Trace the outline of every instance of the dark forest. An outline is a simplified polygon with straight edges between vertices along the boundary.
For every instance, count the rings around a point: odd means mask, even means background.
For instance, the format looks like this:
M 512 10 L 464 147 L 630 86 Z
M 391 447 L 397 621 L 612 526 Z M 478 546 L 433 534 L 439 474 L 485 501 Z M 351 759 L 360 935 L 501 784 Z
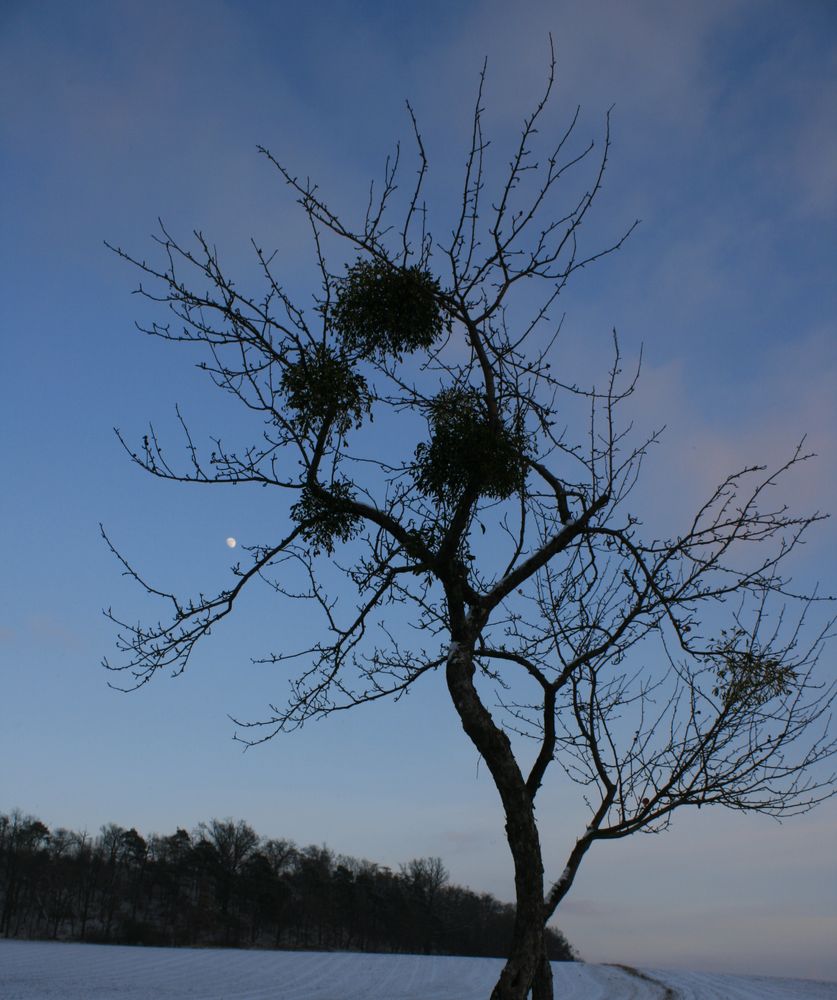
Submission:
M 180 827 L 173 834 L 144 836 L 111 823 L 96 835 L 60 828 L 51 830 L 37 818 L 16 812 L 0 815 L 0 936 L 159 946 L 207 946 L 368 951 L 506 957 L 513 936 L 514 906 L 452 884 L 440 858 L 414 859 L 394 871 L 382 865 L 337 854 L 326 846 L 298 847 L 290 840 L 262 838 L 244 821 L 214 819 L 190 832 Z M 573 960 L 572 949 L 560 931 L 549 928 L 548 951 L 552 960 Z

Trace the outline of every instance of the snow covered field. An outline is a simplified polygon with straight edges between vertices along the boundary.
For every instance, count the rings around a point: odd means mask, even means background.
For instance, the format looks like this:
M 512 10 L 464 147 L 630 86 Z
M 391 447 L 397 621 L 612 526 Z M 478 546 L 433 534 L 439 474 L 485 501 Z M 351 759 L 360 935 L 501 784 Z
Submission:
M 184 998 L 207 1000 L 486 1000 L 501 968 L 501 960 L 448 957 L 141 948 L 0 940 L 0 999 L 5 1000 L 173 1000 Z M 643 970 L 644 978 L 619 968 L 571 963 L 555 963 L 556 1000 L 837 1000 L 837 984 L 749 977 Z

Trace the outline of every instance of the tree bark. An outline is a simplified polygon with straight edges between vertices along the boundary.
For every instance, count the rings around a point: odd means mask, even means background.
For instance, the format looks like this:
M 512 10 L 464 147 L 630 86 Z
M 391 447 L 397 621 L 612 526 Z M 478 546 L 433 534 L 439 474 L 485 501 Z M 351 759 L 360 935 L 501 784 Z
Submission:
M 544 941 L 544 946 L 542 952 L 540 961 L 536 970 L 532 985 L 532 1000 L 554 1000 L 554 992 L 552 971 Z
M 448 655 L 446 675 L 449 691 L 465 731 L 476 747 L 490 771 L 501 798 L 505 814 L 507 839 L 513 858 L 515 879 L 516 909 L 512 944 L 509 958 L 491 995 L 491 1000 L 525 1000 L 537 977 L 538 983 L 538 1000 L 552 1000 L 551 971 L 543 968 L 545 958 L 544 935 L 545 917 L 542 858 L 532 799 L 513 754 L 510 742 L 504 731 L 496 725 L 474 687 L 473 634 L 452 643 Z

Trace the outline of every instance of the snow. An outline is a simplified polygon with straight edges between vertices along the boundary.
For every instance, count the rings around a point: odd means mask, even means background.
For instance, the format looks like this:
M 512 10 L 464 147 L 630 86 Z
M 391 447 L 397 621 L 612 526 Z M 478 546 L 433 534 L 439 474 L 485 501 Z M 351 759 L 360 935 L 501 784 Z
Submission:
M 555 885 L 562 885 L 565 883 L 570 881 L 571 877 L 571 873 L 568 865 L 562 872 Z
M 677 1000 L 835 1000 L 837 996 L 837 983 L 752 976 L 744 976 L 643 969 L 646 974 L 674 989 Z
M 0 997 L 4 1000 L 173 1000 L 196 998 L 203 1000 L 447 1000 L 486 1000 L 502 966 L 502 960 L 431 956 L 145 948 L 0 940 Z M 562 1000 L 720 1000 L 837 1000 L 837 983 L 645 970 L 642 978 L 618 967 L 565 963 L 554 963 L 556 994 Z

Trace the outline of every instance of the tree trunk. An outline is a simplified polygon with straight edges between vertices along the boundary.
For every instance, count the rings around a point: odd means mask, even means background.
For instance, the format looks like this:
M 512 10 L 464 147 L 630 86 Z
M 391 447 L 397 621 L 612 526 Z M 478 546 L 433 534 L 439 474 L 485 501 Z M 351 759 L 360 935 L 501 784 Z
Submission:
M 473 682 L 475 672 L 470 635 L 468 641 L 452 642 L 447 662 L 447 681 L 449 690 L 465 731 L 487 764 L 501 798 L 506 818 L 506 833 L 514 864 L 516 900 L 515 921 L 510 955 L 491 996 L 491 1000 L 525 1000 L 536 979 L 538 983 L 538 1000 L 552 1000 L 551 970 L 544 970 L 545 952 L 544 938 L 545 912 L 543 890 L 543 865 L 532 799 L 513 754 L 508 736 L 495 723 L 480 699 Z
M 551 966 L 547 954 L 544 941 L 544 947 L 542 952 L 540 961 L 536 970 L 532 986 L 532 1000 L 554 1000 L 553 979 Z
M 535 980 L 541 965 L 544 952 L 543 885 L 543 870 L 538 839 L 530 803 L 529 816 L 515 816 L 513 821 L 507 816 L 506 829 L 515 869 L 515 921 L 510 955 L 491 996 L 491 1000 L 525 1000 Z M 551 993 L 541 996 L 538 1000 L 552 1000 Z

